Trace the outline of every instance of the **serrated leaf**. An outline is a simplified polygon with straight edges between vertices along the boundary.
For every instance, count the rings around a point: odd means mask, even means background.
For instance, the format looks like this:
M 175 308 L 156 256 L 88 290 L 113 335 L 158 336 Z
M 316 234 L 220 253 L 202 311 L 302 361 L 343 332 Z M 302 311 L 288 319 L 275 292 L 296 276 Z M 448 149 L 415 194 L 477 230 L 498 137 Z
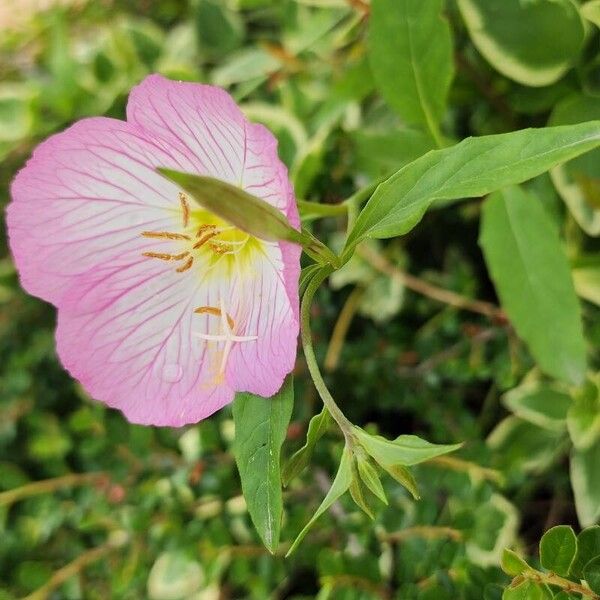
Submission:
M 501 398 L 504 405 L 516 415 L 540 427 L 555 431 L 564 431 L 566 424 L 567 412 L 572 404 L 571 397 L 562 389 L 555 385 L 536 382 L 530 383 L 529 382 L 511 390 Z
M 279 392 L 272 397 L 267 399 L 248 393 L 240 393 L 236 395 L 233 405 L 233 413 L 236 434 L 233 449 L 241 480 L 243 493 L 253 522 L 263 542 L 270 552 L 274 552 L 279 542 L 283 506 L 281 489 L 280 460 L 281 447 L 285 439 L 292 412 L 294 396 L 292 376 L 288 376 Z
M 570 465 L 571 483 L 574 494 L 576 510 L 581 527 L 587 527 L 596 524 L 600 518 L 600 478 L 598 474 L 598 465 L 600 465 L 600 440 L 594 446 L 584 451 L 573 450 Z
M 377 470 L 370 461 L 368 457 L 363 457 L 357 458 L 357 470 L 361 480 L 372 493 L 382 502 L 387 505 L 388 501 L 379 477 Z
M 283 486 L 287 486 L 291 480 L 300 474 L 309 463 L 315 447 L 318 440 L 322 437 L 329 427 L 332 421 L 328 410 L 324 407 L 320 413 L 312 417 L 309 423 L 305 445 L 292 455 L 285 465 L 282 471 Z
M 459 0 L 458 5 L 473 42 L 482 55 L 501 73 L 525 85 L 532 86 L 543 86 L 551 84 L 562 76 L 575 61 L 583 45 L 585 32 L 577 5 L 571 0 L 536 0 L 530 3 L 519 0 Z M 536 42 L 532 45 L 530 37 L 533 32 Z
M 567 258 L 563 250 L 556 230 L 538 198 L 518 187 L 509 187 L 490 196 L 484 206 L 481 225 L 480 241 L 489 270 L 502 304 L 521 339 L 525 341 L 540 367 L 549 375 L 575 383 L 582 382 L 586 368 L 586 351 L 580 307 L 574 288 Z
M 381 436 L 368 434 L 359 427 L 354 427 L 353 431 L 357 436 L 364 450 L 383 467 L 396 465 L 411 466 L 438 456 L 452 452 L 460 448 L 461 444 L 442 445 L 434 444 L 413 435 L 402 435 L 393 440 L 388 440 Z
M 572 405 L 568 412 L 567 421 L 568 428 L 571 439 L 575 447 L 579 450 L 586 450 L 600 440 L 600 389 L 596 380 L 589 379 L 585 384 L 574 396 Z
M 501 568 L 506 574 L 514 577 L 526 571 L 530 568 L 526 561 L 519 556 L 513 551 L 507 548 L 505 548 L 502 555 L 501 564 Z
M 449 24 L 441 15 L 443 0 L 372 0 L 368 42 L 370 64 L 379 89 L 386 100 L 407 123 L 426 125 L 435 137 L 439 137 L 438 125 L 444 113 L 448 93 L 454 72 L 453 49 Z
M 571 574 L 575 577 L 579 579 L 583 578 L 583 568 L 593 559 L 600 556 L 600 526 L 594 525 L 581 531 L 577 539 L 577 552 L 571 568 Z
M 600 594 L 600 555 L 590 561 L 585 567 L 583 571 L 585 581 L 587 582 L 589 586 L 595 593 Z
M 600 120 L 582 124 L 541 129 L 529 129 L 503 134 L 469 138 L 452 147 L 430 152 L 401 169 L 379 185 L 367 204 L 358 217 L 347 241 L 345 254 L 349 255 L 356 245 L 364 238 L 388 238 L 406 233 L 418 223 L 429 206 L 436 201 L 483 196 L 506 186 L 523 182 L 544 172 L 557 164 L 571 159 L 597 147 L 600 143 Z
M 577 550 L 577 538 L 572 528 L 565 525 L 558 525 L 545 532 L 540 542 L 540 560 L 543 567 L 548 570 L 564 576 L 568 575 L 569 571 Z
M 352 481 L 352 452 L 345 446 L 341 459 L 338 471 L 330 489 L 323 501 L 313 516 L 296 538 L 289 550 L 286 557 L 292 554 L 310 529 L 319 517 L 329 509 L 333 503 L 339 499 L 349 488 Z

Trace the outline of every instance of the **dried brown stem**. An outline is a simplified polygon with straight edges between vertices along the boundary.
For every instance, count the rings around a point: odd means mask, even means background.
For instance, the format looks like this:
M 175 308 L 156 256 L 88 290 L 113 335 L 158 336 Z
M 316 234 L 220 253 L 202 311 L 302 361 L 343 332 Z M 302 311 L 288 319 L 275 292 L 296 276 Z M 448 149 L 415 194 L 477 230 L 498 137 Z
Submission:
M 393 265 L 381 254 L 366 246 L 362 246 L 356 250 L 369 264 L 377 270 L 400 282 L 408 288 L 420 294 L 457 308 L 481 314 L 495 321 L 506 322 L 506 314 L 494 304 L 483 301 L 471 299 L 446 289 L 438 287 L 405 272 Z

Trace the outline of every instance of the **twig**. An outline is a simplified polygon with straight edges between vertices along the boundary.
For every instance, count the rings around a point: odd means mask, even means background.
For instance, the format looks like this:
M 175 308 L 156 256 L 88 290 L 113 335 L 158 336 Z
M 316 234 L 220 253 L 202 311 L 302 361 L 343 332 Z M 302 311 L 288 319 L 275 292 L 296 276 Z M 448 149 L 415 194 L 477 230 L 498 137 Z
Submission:
M 471 299 L 446 289 L 437 287 L 403 271 L 394 266 L 382 255 L 367 246 L 363 246 L 357 249 L 358 254 L 362 257 L 377 270 L 400 282 L 410 289 L 425 296 L 454 307 L 481 314 L 495 321 L 506 322 L 506 316 L 504 312 L 494 304 L 478 300 Z
M 359 307 L 364 291 L 363 287 L 357 286 L 349 295 L 340 313 L 333 330 L 324 361 L 324 366 L 325 370 L 330 372 L 334 371 L 337 367 L 342 349 L 351 323 Z
M 568 593 L 575 593 L 587 598 L 594 600 L 600 600 L 600 596 L 589 588 L 559 576 L 554 573 L 544 573 L 532 568 L 529 568 L 514 579 L 512 584 L 517 583 L 521 577 L 535 582 L 558 587 Z
M 97 472 L 95 473 L 84 473 L 80 474 L 76 473 L 70 474 L 55 478 L 34 482 L 0 493 L 0 506 L 9 505 L 17 501 L 40 494 L 53 492 L 60 489 L 69 487 L 103 482 L 108 480 L 107 474 L 103 472 Z
M 455 541 L 460 541 L 464 538 L 462 532 L 453 528 L 441 526 L 414 526 L 395 532 L 388 533 L 388 532 L 377 535 L 381 541 L 394 542 L 402 542 L 414 537 L 422 538 L 428 540 L 449 538 Z
M 504 481 L 504 477 L 499 471 L 489 468 L 480 466 L 476 463 L 455 457 L 447 456 L 438 456 L 422 464 L 426 465 L 439 466 L 452 470 L 460 472 L 465 472 L 473 477 L 492 481 L 499 485 L 503 485 Z
M 45 600 L 48 596 L 52 592 L 74 576 L 81 572 L 86 567 L 122 545 L 122 543 L 116 543 L 110 540 L 103 545 L 85 552 L 68 564 L 55 572 L 44 585 L 26 597 L 22 600 Z

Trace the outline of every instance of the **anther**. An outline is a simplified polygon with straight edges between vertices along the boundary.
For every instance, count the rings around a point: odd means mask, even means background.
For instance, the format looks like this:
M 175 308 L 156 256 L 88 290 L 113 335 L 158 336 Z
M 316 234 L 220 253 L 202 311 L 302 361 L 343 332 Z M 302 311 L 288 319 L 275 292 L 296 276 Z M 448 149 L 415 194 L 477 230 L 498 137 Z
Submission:
M 161 238 L 175 240 L 190 240 L 189 236 L 185 234 L 168 232 L 156 232 L 144 231 L 141 235 L 148 238 Z
M 209 314 L 214 316 L 221 317 L 222 313 L 221 309 L 216 307 L 208 306 L 203 306 L 195 309 L 193 313 L 200 314 Z M 229 326 L 233 331 L 235 323 L 232 317 L 228 314 L 226 314 L 227 322 Z
M 186 194 L 179 192 L 179 197 L 182 209 L 183 215 L 182 214 L 183 222 L 183 227 L 187 227 L 189 223 L 190 209 Z
M 177 268 L 176 272 L 180 273 L 186 271 L 192 267 L 193 261 L 194 260 L 192 256 L 190 256 L 183 265 Z
M 197 242 L 193 247 L 193 249 L 198 249 L 208 241 L 214 237 L 218 235 L 219 231 L 212 231 L 208 233 Z
M 151 258 L 155 258 L 166 261 L 177 260 L 181 260 L 187 256 L 188 256 L 189 252 L 187 251 L 182 253 L 173 255 L 173 254 L 164 253 L 148 252 L 144 252 L 142 255 Z

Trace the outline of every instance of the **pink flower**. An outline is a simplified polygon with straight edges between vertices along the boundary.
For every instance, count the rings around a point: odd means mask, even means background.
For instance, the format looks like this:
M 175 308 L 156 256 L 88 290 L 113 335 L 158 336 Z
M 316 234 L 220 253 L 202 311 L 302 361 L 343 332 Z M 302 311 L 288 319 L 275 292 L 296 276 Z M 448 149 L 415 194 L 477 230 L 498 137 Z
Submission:
M 296 228 L 300 221 L 285 166 L 278 160 L 274 136 L 263 126 L 248 122 L 227 92 L 211 86 L 174 82 L 153 74 L 130 92 L 126 122 L 108 118 L 87 118 L 42 143 L 14 180 L 7 218 L 11 247 L 24 289 L 58 307 L 57 348 L 62 363 L 93 397 L 122 411 L 130 421 L 145 424 L 179 426 L 203 419 L 233 400 L 235 392 L 246 391 L 267 397 L 276 393 L 295 364 L 298 329 L 299 246 L 261 241 L 233 227 L 202 208 L 154 169 L 159 166 L 215 177 L 238 186 L 278 207 Z

